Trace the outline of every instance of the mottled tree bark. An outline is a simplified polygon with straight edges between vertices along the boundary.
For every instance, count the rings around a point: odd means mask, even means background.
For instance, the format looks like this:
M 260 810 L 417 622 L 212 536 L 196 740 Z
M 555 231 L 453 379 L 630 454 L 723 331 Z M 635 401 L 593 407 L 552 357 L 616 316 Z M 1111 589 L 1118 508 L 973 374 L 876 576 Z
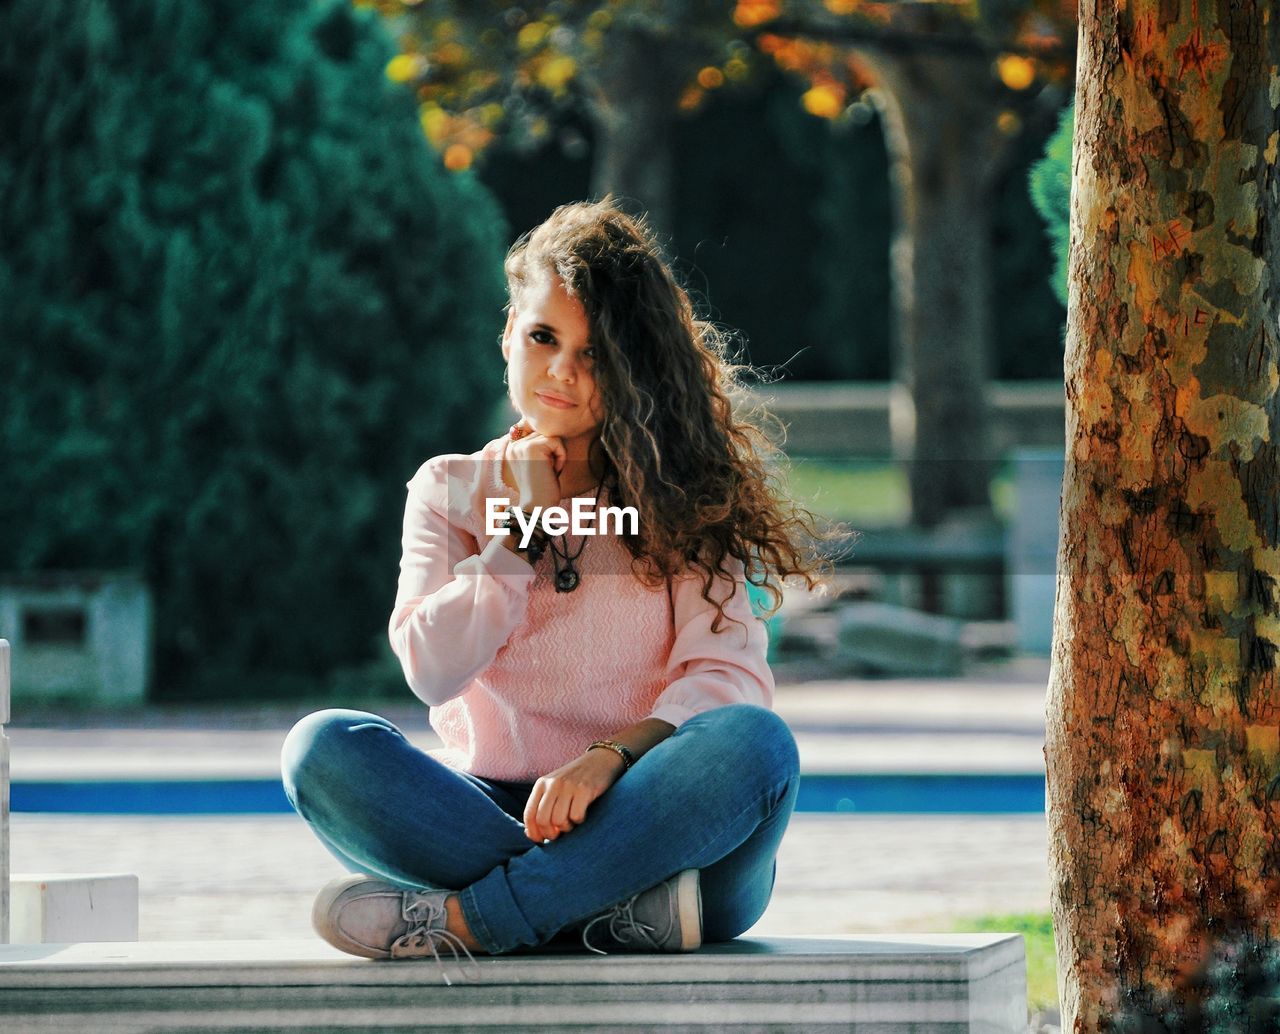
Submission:
M 1280 307 L 1278 143 L 1280 139 L 1280 24 L 1266 0 L 1082 0 L 1080 18 L 1067 357 L 1067 456 L 1046 748 L 1052 894 L 1065 1031 L 1106 1030 L 1118 1011 L 1154 992 L 1172 991 L 1200 963 L 1214 938 L 1244 932 L 1280 934 L 1280 697 L 1275 679 L 1280 626 Z

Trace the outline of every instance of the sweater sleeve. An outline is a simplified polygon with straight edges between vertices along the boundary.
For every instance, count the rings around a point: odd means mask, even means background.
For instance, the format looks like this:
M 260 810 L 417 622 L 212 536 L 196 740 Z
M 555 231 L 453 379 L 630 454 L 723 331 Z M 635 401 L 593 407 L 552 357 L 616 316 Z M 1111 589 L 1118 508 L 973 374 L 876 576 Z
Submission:
M 671 579 L 675 639 L 666 667 L 667 688 L 659 695 L 650 716 L 678 726 L 697 713 L 733 703 L 749 703 L 772 708 L 774 679 L 766 660 L 768 636 L 765 624 L 752 613 L 745 582 L 744 565 L 732 557 L 725 562 L 734 578 L 734 595 L 724 603 L 725 616 L 717 633 L 710 630 L 717 613 L 715 606 L 701 598 L 702 573 L 698 572 Z M 712 586 L 712 596 L 723 601 L 729 596 L 729 582 L 721 575 Z
M 389 640 L 413 692 L 428 705 L 439 705 L 460 694 L 480 671 L 488 666 L 526 615 L 529 592 L 535 576 L 530 564 L 503 547 L 501 536 L 492 538 L 481 552 L 476 537 L 449 522 L 446 456 L 427 461 L 410 482 L 403 526 L 402 553 L 396 602 L 389 624 Z

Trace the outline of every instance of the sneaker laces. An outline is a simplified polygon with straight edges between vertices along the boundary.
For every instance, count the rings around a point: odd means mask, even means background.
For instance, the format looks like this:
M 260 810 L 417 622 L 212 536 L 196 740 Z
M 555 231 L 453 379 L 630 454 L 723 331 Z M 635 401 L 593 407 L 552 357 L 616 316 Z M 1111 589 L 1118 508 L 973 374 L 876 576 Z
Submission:
M 582 942 L 590 951 L 600 954 L 609 953 L 590 944 L 588 937 L 591 928 L 603 920 L 608 920 L 607 931 L 610 937 L 624 945 L 637 942 L 644 944 L 655 950 L 661 950 L 661 946 L 656 936 L 657 928 L 641 921 L 633 915 L 633 906 L 641 895 L 637 894 L 592 918 L 582 929 Z
M 459 947 L 471 961 L 478 977 L 481 968 L 460 937 L 445 927 L 447 913 L 442 898 L 434 894 L 429 895 L 406 891 L 402 900 L 402 917 L 409 925 L 409 930 L 390 944 L 390 955 L 392 959 L 421 957 L 420 949 L 427 946 L 439 966 L 446 985 L 452 986 L 445 964 L 437 949 L 437 942 L 442 943 L 451 949 L 454 959 L 460 962 Z

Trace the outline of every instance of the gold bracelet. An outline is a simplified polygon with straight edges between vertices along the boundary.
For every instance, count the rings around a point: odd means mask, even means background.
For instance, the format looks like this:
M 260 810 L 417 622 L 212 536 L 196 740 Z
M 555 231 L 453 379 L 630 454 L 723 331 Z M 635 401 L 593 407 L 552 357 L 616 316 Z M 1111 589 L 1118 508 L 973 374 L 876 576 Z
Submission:
M 587 749 L 588 750 L 598 747 L 607 748 L 612 750 L 619 754 L 624 761 L 624 771 L 628 769 L 634 764 L 635 758 L 631 750 L 624 745 L 615 741 L 611 741 L 600 740 L 592 743 Z

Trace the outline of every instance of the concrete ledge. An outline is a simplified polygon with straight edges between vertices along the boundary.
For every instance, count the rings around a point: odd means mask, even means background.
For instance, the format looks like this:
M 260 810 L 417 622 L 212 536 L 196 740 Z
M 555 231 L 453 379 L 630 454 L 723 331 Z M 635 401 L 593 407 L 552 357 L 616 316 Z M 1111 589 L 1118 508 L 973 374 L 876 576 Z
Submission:
M 69 942 L 96 942 L 137 941 L 139 928 L 139 880 L 135 874 L 15 874 L 11 878 L 11 943 L 23 945 Z
M 1019 1034 L 1026 1028 L 1025 955 L 1020 934 L 954 934 L 741 938 L 687 955 L 618 955 L 595 957 L 568 946 L 466 962 L 445 961 L 453 986 L 446 986 L 436 962 L 375 963 L 346 956 L 318 941 L 155 942 L 0 947 L 0 1028 L 9 1033 L 81 1030 L 108 1032 L 451 1030 L 456 1031 L 762 1031 Z

